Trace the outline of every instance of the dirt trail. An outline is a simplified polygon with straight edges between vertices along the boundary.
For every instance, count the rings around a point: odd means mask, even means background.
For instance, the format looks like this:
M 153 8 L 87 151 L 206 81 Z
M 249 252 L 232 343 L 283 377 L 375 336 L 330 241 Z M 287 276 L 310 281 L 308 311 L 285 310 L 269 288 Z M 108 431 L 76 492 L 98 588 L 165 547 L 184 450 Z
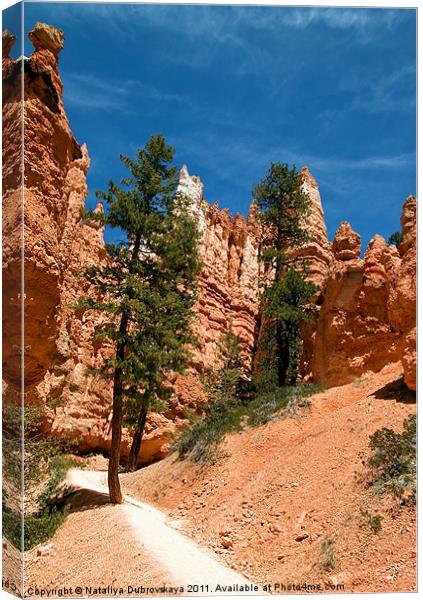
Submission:
M 200 548 L 195 542 L 180 533 L 169 524 L 166 515 L 160 511 L 147 504 L 125 495 L 125 504 L 113 507 L 131 527 L 136 537 L 154 561 L 159 563 L 163 569 L 169 573 L 171 581 L 175 584 L 181 586 L 187 591 L 189 586 L 199 586 L 198 592 L 207 592 L 215 594 L 228 593 L 217 586 L 252 586 L 248 580 L 227 567 L 221 564 L 205 550 Z M 108 499 L 108 492 L 106 484 L 106 473 L 98 471 L 84 471 L 73 469 L 68 473 L 67 484 L 77 490 L 86 490 L 100 494 Z

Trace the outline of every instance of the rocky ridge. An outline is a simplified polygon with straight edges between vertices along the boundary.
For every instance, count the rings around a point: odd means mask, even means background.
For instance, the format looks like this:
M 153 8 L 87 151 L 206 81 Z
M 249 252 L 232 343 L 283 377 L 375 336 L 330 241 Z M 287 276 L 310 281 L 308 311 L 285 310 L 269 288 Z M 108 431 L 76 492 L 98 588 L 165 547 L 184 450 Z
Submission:
M 88 284 L 77 275 L 80 267 L 107 259 L 101 227 L 86 223 L 80 216 L 87 195 L 86 174 L 90 164 L 87 147 L 74 139 L 63 105 L 58 62 L 64 39 L 63 31 L 38 23 L 29 36 L 36 49 L 28 60 L 13 61 L 8 57 L 14 36 L 3 32 L 4 207 L 3 211 L 5 314 L 18 314 L 21 232 L 19 155 L 20 149 L 19 105 L 20 85 L 16 76 L 23 64 L 25 81 L 24 114 L 25 124 L 24 227 L 26 386 L 43 402 L 53 403 L 46 426 L 53 435 L 75 440 L 80 451 L 108 451 L 110 444 L 111 386 L 86 373 L 86 368 L 98 365 L 104 355 L 113 351 L 111 345 L 93 343 L 93 333 L 100 324 L 98 315 L 90 311 L 78 315 L 68 306 L 88 290 Z M 371 241 L 363 259 L 360 259 L 360 239 L 347 222 L 341 223 L 332 244 L 328 240 L 319 189 L 307 167 L 302 168 L 303 184 L 312 201 L 306 224 L 313 238 L 300 252 L 309 264 L 310 277 L 320 288 L 315 322 L 304 330 L 303 375 L 334 386 L 347 383 L 368 370 L 377 371 L 390 362 L 402 359 L 406 384 L 415 390 L 415 342 L 416 200 L 408 197 L 402 215 L 403 240 L 398 250 L 377 236 Z M 147 463 L 165 456 L 169 433 L 184 422 L 184 407 L 200 410 L 203 399 L 198 375 L 217 361 L 217 340 L 230 326 L 239 337 L 246 368 L 250 366 L 256 340 L 259 311 L 259 230 L 253 204 L 247 219 L 206 203 L 200 178 L 189 175 L 185 165 L 180 172 L 180 189 L 190 198 L 191 210 L 201 233 L 200 254 L 203 266 L 199 281 L 196 326 L 200 342 L 190 373 L 176 380 L 176 393 L 165 413 L 149 417 L 141 460 Z M 18 382 L 16 320 L 4 320 L 4 377 L 8 385 Z M 130 436 L 125 432 L 122 453 L 128 452 Z
M 328 274 L 323 301 L 314 327 L 315 343 L 313 356 L 310 366 L 310 376 L 330 386 L 348 383 L 367 371 L 378 371 L 391 362 L 403 360 L 405 381 L 411 389 L 415 389 L 415 384 L 412 380 L 415 372 L 416 266 L 416 240 L 415 235 L 416 201 L 411 195 L 405 202 L 401 219 L 403 242 L 399 249 L 392 245 L 388 246 L 384 239 L 378 234 L 371 240 L 365 254 L 364 259 L 360 259 L 360 238 L 347 222 L 342 222 L 337 230 L 332 246 L 334 260 Z

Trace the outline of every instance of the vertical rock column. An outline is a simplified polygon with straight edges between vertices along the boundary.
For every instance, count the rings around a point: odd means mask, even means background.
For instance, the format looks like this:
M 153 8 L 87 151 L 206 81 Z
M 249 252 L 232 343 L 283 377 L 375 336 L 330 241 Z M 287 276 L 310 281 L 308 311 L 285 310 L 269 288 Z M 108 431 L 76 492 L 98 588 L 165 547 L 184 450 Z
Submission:
M 400 347 L 400 352 L 404 373 L 405 382 L 410 389 L 416 390 L 416 290 L 416 262 L 417 258 L 416 237 L 416 229 L 417 205 L 415 196 L 409 196 L 404 203 L 401 217 L 402 235 L 402 240 L 399 246 L 399 251 L 401 258 L 401 262 L 395 276 L 388 302 L 389 319 L 393 327 L 400 332 L 402 340 Z

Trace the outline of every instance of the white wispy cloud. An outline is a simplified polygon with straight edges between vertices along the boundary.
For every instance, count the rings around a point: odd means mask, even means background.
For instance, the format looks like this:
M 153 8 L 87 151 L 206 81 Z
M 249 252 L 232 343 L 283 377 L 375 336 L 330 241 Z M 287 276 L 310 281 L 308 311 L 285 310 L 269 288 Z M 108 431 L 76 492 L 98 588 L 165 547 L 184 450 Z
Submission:
M 370 172 L 400 171 L 407 168 L 411 168 L 415 165 L 416 157 L 414 152 L 345 157 L 333 156 L 325 154 L 312 154 L 297 145 L 278 143 L 270 145 L 262 140 L 253 132 L 245 131 L 239 124 L 237 133 L 211 130 L 197 134 L 193 132 L 183 133 L 172 139 L 172 143 L 178 148 L 189 148 L 191 154 L 195 156 L 197 163 L 200 167 L 199 175 L 201 176 L 201 169 L 209 167 L 211 153 L 213 157 L 213 166 L 216 174 L 221 181 L 233 182 L 234 178 L 239 177 L 239 172 L 244 172 L 247 179 L 251 178 L 251 184 L 254 184 L 255 173 L 263 173 L 268 166 L 270 162 L 285 162 L 291 164 L 296 164 L 297 168 L 307 165 L 312 172 L 316 171 L 330 181 L 335 174 L 341 178 L 351 177 L 358 178 L 360 173 L 367 176 Z M 179 158 L 182 162 L 187 162 L 181 151 Z
M 297 8 L 287 12 L 285 19 L 287 23 L 291 26 L 303 29 L 318 23 L 323 23 L 332 28 L 339 29 L 357 28 L 361 30 L 371 27 L 372 28 L 384 25 L 390 28 L 394 26 L 399 16 L 399 12 L 387 9 L 343 8 L 318 8 Z
M 303 29 L 318 23 L 324 23 L 330 27 L 338 29 L 356 28 L 361 30 L 369 27 L 373 28 L 383 26 L 394 28 L 399 22 L 406 10 L 383 8 L 303 7 L 254 6 L 189 5 L 149 4 L 127 4 L 95 3 L 84 5 L 80 15 L 81 21 L 85 14 L 90 14 L 101 20 L 106 20 L 114 29 L 127 31 L 127 27 L 146 22 L 175 31 L 183 31 L 188 35 L 197 37 L 206 33 L 211 37 L 220 39 L 225 32 L 249 25 L 254 28 L 269 29 L 285 24 L 292 27 Z M 75 13 L 62 8 L 61 14 L 65 17 L 69 14 L 69 19 L 75 20 Z
M 353 73 L 349 73 L 340 80 L 338 88 L 340 92 L 347 92 L 352 97 L 347 107 L 350 110 L 364 110 L 370 113 L 391 112 L 402 112 L 415 110 L 416 64 L 404 64 L 393 70 L 386 68 L 378 74 L 369 72 L 363 67 L 358 69 Z
M 64 102 L 82 107 L 105 110 L 124 110 L 135 114 L 137 99 L 147 98 L 159 102 L 181 103 L 190 106 L 191 102 L 187 96 L 161 89 L 134 79 L 110 80 L 104 80 L 88 73 L 65 73 L 63 77 L 64 81 Z
M 361 157 L 348 159 L 341 159 L 333 157 L 304 156 L 305 161 L 317 168 L 328 170 L 343 170 L 352 171 L 378 169 L 400 169 L 411 166 L 415 163 L 416 158 L 414 153 L 403 153 L 395 155 L 385 155 Z

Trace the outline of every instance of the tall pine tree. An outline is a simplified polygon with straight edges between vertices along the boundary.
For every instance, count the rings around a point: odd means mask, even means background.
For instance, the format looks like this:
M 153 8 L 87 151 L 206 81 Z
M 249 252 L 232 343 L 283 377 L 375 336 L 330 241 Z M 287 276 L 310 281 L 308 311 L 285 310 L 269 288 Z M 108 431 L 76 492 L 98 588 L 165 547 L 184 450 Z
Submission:
M 105 359 L 95 373 L 113 380 L 112 439 L 108 473 L 109 494 L 112 503 L 122 503 L 122 496 L 118 475 L 122 429 L 124 421 L 134 430 L 134 436 L 128 463 L 129 470 L 136 467 L 147 415 L 150 409 L 159 407 L 173 392 L 168 376 L 170 372 L 183 372 L 190 359 L 189 345 L 195 343 L 191 322 L 196 295 L 196 283 L 199 267 L 197 255 L 198 232 L 195 223 L 188 213 L 186 201 L 177 191 L 177 169 L 172 164 L 174 152 L 161 134 L 152 136 L 134 160 L 121 154 L 121 160 L 129 171 L 129 176 L 121 180 L 121 187 L 110 180 L 107 192 L 97 192 L 97 197 L 106 202 L 107 208 L 104 214 L 87 212 L 86 217 L 122 231 L 125 238 L 119 243 L 108 244 L 109 262 L 106 266 L 90 266 L 84 273 L 96 292 L 96 297 L 81 298 L 76 308 L 94 310 L 112 314 L 111 323 L 97 330 L 96 339 L 112 340 L 117 348 L 114 356 Z
M 260 347 L 258 354 L 261 358 L 261 364 L 255 365 L 258 372 L 258 387 L 281 387 L 287 383 L 292 384 L 297 380 L 300 349 L 300 324 L 309 319 L 309 308 L 311 300 L 317 289 L 313 284 L 307 281 L 307 265 L 296 258 L 295 248 L 304 245 L 309 239 L 309 235 L 304 226 L 304 218 L 309 213 L 310 201 L 302 186 L 301 174 L 297 172 L 295 166 L 289 168 L 287 164 L 271 163 L 267 173 L 261 182 L 254 187 L 253 196 L 259 210 L 259 219 L 262 225 L 261 258 L 266 265 L 274 274 L 271 282 L 266 283 L 262 296 L 262 314 L 267 327 L 261 342 L 268 347 L 266 352 Z

